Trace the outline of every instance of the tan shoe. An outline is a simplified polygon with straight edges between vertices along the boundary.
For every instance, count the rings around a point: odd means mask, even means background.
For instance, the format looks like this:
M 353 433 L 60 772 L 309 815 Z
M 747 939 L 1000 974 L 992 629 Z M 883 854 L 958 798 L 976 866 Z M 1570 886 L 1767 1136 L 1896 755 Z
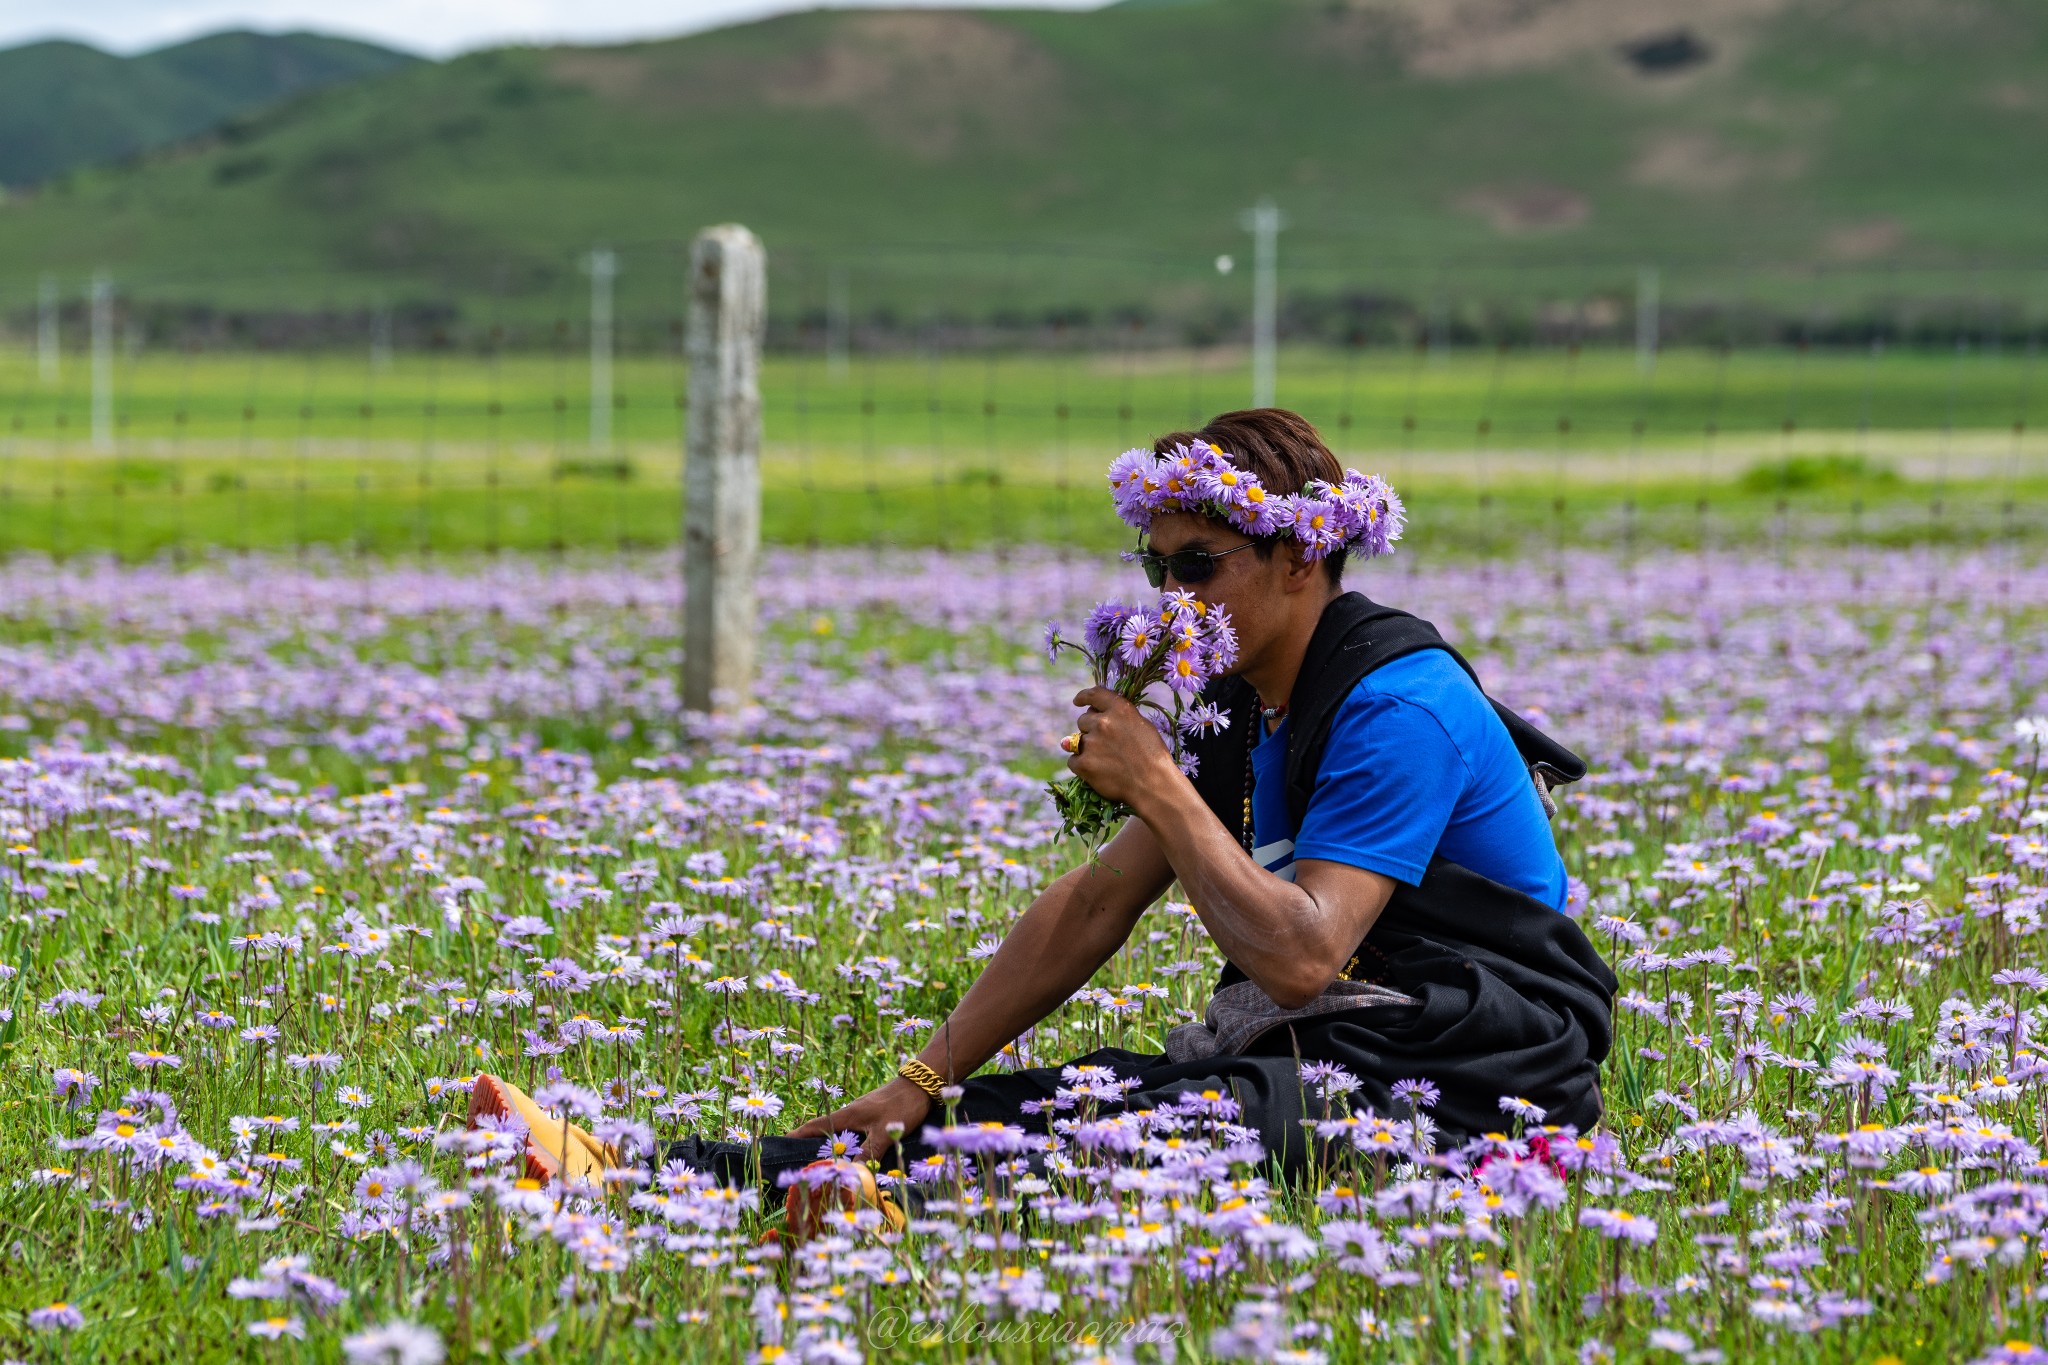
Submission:
M 790 1184 L 786 1193 L 784 1236 L 796 1245 L 828 1232 L 855 1228 L 857 1212 L 868 1207 L 879 1211 L 886 1226 L 900 1234 L 908 1222 L 902 1209 L 877 1184 L 873 1171 L 864 1164 L 852 1160 L 824 1158 L 804 1166 L 799 1174 L 830 1169 L 835 1173 L 833 1179 L 797 1179 Z
M 600 1184 L 607 1168 L 620 1164 L 618 1148 L 601 1142 L 583 1128 L 546 1113 L 523 1090 L 507 1080 L 488 1073 L 477 1074 L 469 1098 L 467 1124 L 473 1130 L 482 1116 L 510 1117 L 515 1114 L 528 1126 L 525 1156 L 526 1176 L 544 1183 L 563 1177 L 571 1184 Z

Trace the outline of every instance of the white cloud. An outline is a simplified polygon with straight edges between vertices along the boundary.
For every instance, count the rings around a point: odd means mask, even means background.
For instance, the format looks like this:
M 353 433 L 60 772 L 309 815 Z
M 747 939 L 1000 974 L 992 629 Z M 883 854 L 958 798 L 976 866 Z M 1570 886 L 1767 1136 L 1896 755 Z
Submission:
M 610 0 L 598 6 L 573 0 L 77 0 L 59 10 L 44 0 L 0 0 L 0 47 L 51 37 L 73 38 L 128 54 L 227 28 L 243 27 L 274 31 L 303 28 L 358 37 L 437 56 L 489 45 L 522 42 L 603 42 L 674 35 L 784 11 L 815 7 L 815 0 Z M 1047 8 L 1092 8 L 1098 0 L 1022 0 Z M 887 0 L 892 4 L 936 4 L 941 0 Z

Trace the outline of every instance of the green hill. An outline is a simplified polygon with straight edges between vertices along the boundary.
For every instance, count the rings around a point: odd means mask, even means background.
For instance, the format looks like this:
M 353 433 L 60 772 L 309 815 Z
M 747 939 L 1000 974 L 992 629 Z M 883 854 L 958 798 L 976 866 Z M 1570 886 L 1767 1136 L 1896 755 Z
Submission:
M 1246 284 L 1211 267 L 1218 252 L 1249 253 L 1236 216 L 1262 193 L 1285 209 L 1287 285 L 1297 319 L 1370 316 L 1385 295 L 1433 300 L 1457 326 L 1495 304 L 1620 328 L 1639 261 L 1663 267 L 1668 314 L 1746 293 L 1820 318 L 1915 299 L 2010 312 L 2040 298 L 2048 206 L 2048 9 L 2034 0 L 1136 0 L 1095 12 L 831 11 L 794 15 L 660 43 L 485 51 L 319 92 L 137 165 L 78 173 L 0 209 L 0 257 L 19 270 L 18 301 L 36 269 L 113 266 L 134 293 L 232 308 L 357 310 L 376 298 L 520 325 L 581 312 L 577 254 L 600 240 L 623 248 L 622 311 L 666 317 L 678 296 L 676 243 L 710 221 L 746 221 L 771 246 L 778 316 L 822 310 L 837 271 L 859 316 L 891 320 L 1154 316 L 1230 319 Z
M 82 167 L 119 160 L 184 139 L 296 94 L 388 71 L 416 59 L 375 45 L 311 33 L 266 34 L 231 30 L 125 59 L 75 42 L 47 41 L 0 51 L 0 186 L 28 186 Z

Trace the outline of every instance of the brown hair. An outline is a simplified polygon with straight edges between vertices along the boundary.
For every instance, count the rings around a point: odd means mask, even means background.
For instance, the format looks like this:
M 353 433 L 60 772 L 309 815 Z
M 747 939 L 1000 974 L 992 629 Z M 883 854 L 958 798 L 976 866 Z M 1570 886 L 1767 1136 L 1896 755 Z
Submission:
M 1169 433 L 1154 441 L 1154 453 L 1163 455 L 1178 446 L 1194 443 L 1217 446 L 1232 463 L 1256 476 L 1269 493 L 1280 495 L 1299 493 L 1313 480 L 1341 483 L 1344 469 L 1311 423 L 1295 412 L 1278 407 L 1230 411 L 1214 417 L 1199 430 Z M 1323 560 L 1331 584 L 1340 582 L 1346 554 L 1339 550 Z M 1268 560 L 1283 536 L 1255 537 L 1257 557 Z

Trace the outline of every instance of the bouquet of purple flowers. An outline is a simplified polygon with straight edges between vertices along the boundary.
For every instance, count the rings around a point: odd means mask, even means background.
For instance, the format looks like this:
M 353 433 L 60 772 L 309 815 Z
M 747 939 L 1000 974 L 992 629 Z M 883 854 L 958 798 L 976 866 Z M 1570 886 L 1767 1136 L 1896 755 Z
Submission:
M 1233 665 L 1238 643 L 1226 613 L 1182 591 L 1163 593 L 1154 607 L 1108 602 L 1097 605 L 1087 616 L 1079 642 L 1065 638 L 1051 622 L 1045 631 L 1048 654 L 1055 659 L 1062 649 L 1078 651 L 1089 662 L 1095 683 L 1131 701 L 1159 730 L 1183 772 L 1193 775 L 1196 762 L 1183 740 L 1227 728 L 1228 718 L 1218 707 L 1198 700 L 1207 682 Z M 1062 835 L 1082 837 L 1094 845 L 1131 812 L 1127 806 L 1104 797 L 1076 775 L 1050 782 L 1049 791 L 1062 820 Z

